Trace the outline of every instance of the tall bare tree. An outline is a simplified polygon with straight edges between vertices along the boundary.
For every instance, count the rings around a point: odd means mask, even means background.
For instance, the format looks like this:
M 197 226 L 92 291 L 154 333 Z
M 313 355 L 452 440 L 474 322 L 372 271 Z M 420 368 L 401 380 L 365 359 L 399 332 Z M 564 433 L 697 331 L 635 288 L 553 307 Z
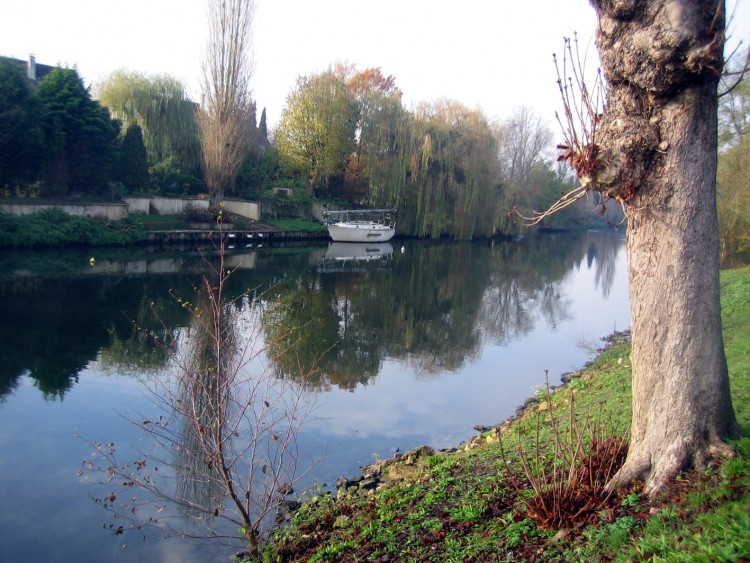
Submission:
M 211 195 L 212 203 L 216 204 L 233 188 L 236 177 L 247 155 L 255 125 L 255 108 L 251 95 L 251 80 L 253 75 L 252 44 L 253 23 L 255 10 L 254 0 L 209 0 L 208 14 L 209 24 L 209 37 L 203 67 L 201 108 L 198 114 L 198 123 L 201 134 L 205 179 Z
M 545 150 L 549 149 L 552 141 L 552 133 L 539 116 L 535 115 L 530 108 L 521 106 L 515 109 L 512 115 L 501 123 L 498 128 L 499 152 L 504 181 L 519 185 L 525 183 L 532 168 L 541 162 Z
M 736 430 L 723 345 L 719 297 L 719 248 L 716 200 L 717 126 L 717 88 L 722 70 L 725 33 L 724 0 L 591 0 L 598 14 L 597 43 L 607 87 L 607 105 L 603 115 L 592 109 L 585 96 L 576 113 L 590 120 L 583 137 L 574 138 L 564 156 L 576 167 L 584 190 L 595 190 L 622 202 L 626 212 L 632 325 L 632 366 L 633 412 L 630 449 L 626 462 L 611 484 L 616 485 L 643 478 L 646 492 L 656 492 L 681 469 L 704 466 L 709 458 L 728 450 L 722 440 Z

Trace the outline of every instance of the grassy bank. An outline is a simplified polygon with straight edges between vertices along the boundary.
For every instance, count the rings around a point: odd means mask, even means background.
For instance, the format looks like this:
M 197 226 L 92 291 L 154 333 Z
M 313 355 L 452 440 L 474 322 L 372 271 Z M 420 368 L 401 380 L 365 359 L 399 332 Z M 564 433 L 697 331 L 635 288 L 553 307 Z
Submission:
M 315 232 L 324 233 L 328 231 L 325 225 L 316 221 L 304 219 L 269 219 L 264 222 L 283 231 L 302 232 Z
M 294 515 L 289 526 L 278 532 L 264 554 L 264 561 L 642 561 L 739 561 L 750 557 L 750 291 L 750 268 L 722 273 L 722 298 L 726 349 L 735 408 L 743 436 L 734 442 L 738 456 L 703 470 L 683 474 L 656 499 L 642 498 L 638 486 L 608 494 L 602 486 L 624 456 L 630 415 L 630 344 L 617 342 L 564 387 L 549 394 L 545 392 L 513 420 L 474 439 L 455 452 L 416 451 L 366 469 L 368 479 L 341 492 L 338 500 L 324 493 L 311 497 Z M 380 485 L 369 490 L 374 478 Z

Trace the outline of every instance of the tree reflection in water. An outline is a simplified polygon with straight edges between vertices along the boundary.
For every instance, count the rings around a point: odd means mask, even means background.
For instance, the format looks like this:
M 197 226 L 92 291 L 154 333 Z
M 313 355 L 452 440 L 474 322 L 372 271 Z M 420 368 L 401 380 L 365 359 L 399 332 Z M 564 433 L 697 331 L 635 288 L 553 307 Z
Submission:
M 279 377 L 263 360 L 257 302 L 244 292 L 231 299 L 225 293 L 228 272 L 222 255 L 213 273 L 214 283 L 205 278 L 201 287 L 197 288 L 195 302 L 177 300 L 190 315 L 190 328 L 183 331 L 177 347 L 157 340 L 170 361 L 170 376 L 159 375 L 145 380 L 158 410 L 157 414 L 139 416 L 132 421 L 151 437 L 157 446 L 153 452 L 131 463 L 120 464 L 113 444 L 95 443 L 94 455 L 84 464 L 89 473 L 106 475 L 99 483 L 139 490 L 145 495 L 141 498 L 113 494 L 97 500 L 136 527 L 149 525 L 180 534 L 237 540 L 237 529 L 251 553 L 257 553 L 270 517 L 301 475 L 297 435 L 310 414 L 313 401 L 292 378 Z M 200 522 L 201 530 L 188 529 L 160 513 L 159 501 L 172 504 L 192 522 Z M 305 374 L 298 374 L 296 380 L 305 380 Z
M 321 412 L 340 419 L 311 422 L 302 432 L 313 452 L 317 441 L 331 443 L 363 429 L 336 462 L 355 466 L 373 451 L 384 453 L 408 440 L 431 443 L 438 432 L 445 445 L 457 443 L 464 435 L 453 430 L 500 416 L 494 395 L 486 400 L 493 403 L 477 416 L 487 392 L 475 386 L 489 383 L 513 396 L 509 410 L 527 395 L 526 381 L 515 364 L 516 356 L 553 346 L 569 349 L 586 327 L 579 329 L 586 292 L 608 295 L 623 244 L 620 237 L 595 234 L 569 237 L 553 236 L 528 237 L 524 241 L 497 244 L 405 241 L 405 254 L 396 249 L 391 258 L 373 270 L 320 272 L 318 266 L 326 247 L 253 249 L 230 255 L 240 267 L 228 280 L 225 297 L 233 304 L 224 313 L 236 321 L 238 344 L 257 334 L 259 346 L 247 372 L 239 373 L 224 416 L 235 420 L 253 390 L 245 381 L 254 373 L 264 373 L 277 389 L 332 389 L 321 401 Z M 197 413 L 220 410 L 210 391 L 222 383 L 209 377 L 198 387 L 179 383 L 174 372 L 180 357 L 186 363 L 198 348 L 197 323 L 186 308 L 173 306 L 168 293 L 192 297 L 191 282 L 205 271 L 205 265 L 160 254 L 141 263 L 115 262 L 98 253 L 96 268 L 89 267 L 89 254 L 66 254 L 67 270 L 39 271 L 18 258 L 10 262 L 0 255 L 0 293 L 0 395 L 7 413 L 27 406 L 17 400 L 31 395 L 39 405 L 36 411 L 23 411 L 23 420 L 36 420 L 6 446 L 5 457 L 36 461 L 34 465 L 14 464 L 6 468 L 6 480 L 28 480 L 33 470 L 35 493 L 72 507 L 71 498 L 86 497 L 79 486 L 71 493 L 50 470 L 81 463 L 79 443 L 66 454 L 32 454 L 41 437 L 58 435 L 65 422 L 56 418 L 68 411 L 71 426 L 96 428 L 85 437 L 106 437 L 121 424 L 116 411 L 129 402 L 134 385 L 118 373 L 137 374 L 154 383 L 172 384 L 174 403 L 204 405 Z M 217 534 L 236 535 L 237 524 L 227 524 L 231 498 L 218 505 L 217 472 L 206 472 L 205 455 L 186 455 L 189 450 L 199 451 L 200 425 L 189 425 L 176 413 L 166 428 L 174 433 L 164 437 L 159 476 L 176 498 L 183 499 L 184 514 L 196 516 L 196 504 L 210 507 L 201 517 Z M 264 479 L 262 453 L 248 453 L 249 427 L 262 423 L 250 418 L 236 423 L 236 434 L 223 434 L 232 453 L 258 462 L 238 462 L 231 470 L 245 475 L 252 471 Z M 130 428 L 118 436 L 121 459 L 134 460 L 129 450 L 147 443 L 134 438 Z M 160 518 L 178 511 L 157 511 L 164 501 L 138 508 L 138 516 Z M 555 334 L 542 328 L 575 314 L 576 326 Z M 421 398 L 433 414 L 418 418 L 403 407 Z M 174 358 L 167 362 L 144 330 L 167 344 Z M 139 424 L 160 419 L 147 400 Z M 623 308 L 622 275 L 617 273 L 617 298 L 618 315 Z M 472 378 L 447 377 L 431 381 L 451 369 Z M 253 301 L 245 290 L 262 287 L 266 292 Z M 256 390 L 252 404 L 265 407 L 262 393 Z M 34 516 L 49 529 L 55 528 L 41 513 Z M 152 302 L 164 325 L 152 321 Z M 208 419 L 195 416 L 207 435 Z M 407 379 L 415 375 L 427 380 L 415 385 Z M 288 348 L 298 341 L 302 348 L 294 355 Z M 365 392 L 349 394 L 335 391 L 356 388 Z M 326 463 L 315 468 L 328 479 Z M 157 459 L 148 457 L 146 467 L 150 469 Z M 435 412 L 447 420 L 435 424 Z M 93 523 L 80 523 L 77 533 Z M 77 262 L 81 271 L 68 274 Z M 367 402 L 373 411 L 359 410 Z M 64 439 L 54 443 L 62 451 Z
M 316 264 L 325 258 L 325 250 L 252 253 L 251 269 L 236 271 L 229 283 L 230 299 L 252 286 L 270 288 L 260 299 L 266 311 L 261 322 L 279 373 L 306 373 L 305 385 L 312 389 L 353 389 L 376 378 L 386 357 L 405 363 L 427 376 L 446 370 L 457 370 L 477 356 L 486 341 L 499 345 L 529 333 L 540 322 L 556 324 L 567 318 L 569 305 L 560 287 L 571 268 L 594 267 L 596 287 L 607 297 L 614 278 L 618 252 L 623 248 L 620 236 L 599 234 L 592 236 L 538 236 L 511 243 L 409 243 L 406 253 L 397 252 L 371 270 L 321 271 Z M 0 280 L 0 313 L 5 320 L 0 326 L 0 395 L 8 394 L 26 373 L 47 396 L 63 396 L 89 361 L 98 360 L 100 370 L 116 372 L 156 372 L 164 368 L 164 358 L 143 333 L 133 329 L 133 322 L 167 342 L 191 322 L 186 310 L 168 307 L 167 288 L 184 295 L 190 291 L 184 274 L 136 277 L 96 275 L 96 270 L 77 277 Z M 164 324 L 159 326 L 150 319 L 152 302 Z
M 542 320 L 553 327 L 568 319 L 570 302 L 561 290 L 561 284 L 571 268 L 579 268 L 585 260 L 589 267 L 595 264 L 596 284 L 606 298 L 613 283 L 616 259 L 621 243 L 617 236 L 579 237 L 547 237 L 531 237 L 521 243 L 488 245 L 463 243 L 431 245 L 412 245 L 406 254 L 396 253 L 390 271 L 373 270 L 310 274 L 287 280 L 263 317 L 265 330 L 274 344 L 274 358 L 280 371 L 287 373 L 296 366 L 315 362 L 318 369 L 308 385 L 323 390 L 333 385 L 343 389 L 352 389 L 378 375 L 385 357 L 395 359 L 415 368 L 416 373 L 428 374 L 457 370 L 479 353 L 486 339 L 498 345 L 528 333 Z

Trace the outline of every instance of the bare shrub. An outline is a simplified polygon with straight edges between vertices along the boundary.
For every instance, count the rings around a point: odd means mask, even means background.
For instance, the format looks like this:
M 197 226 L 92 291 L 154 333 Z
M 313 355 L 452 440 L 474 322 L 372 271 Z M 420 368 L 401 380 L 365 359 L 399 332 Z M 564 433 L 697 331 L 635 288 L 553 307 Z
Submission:
M 147 386 L 154 399 L 156 414 L 128 417 L 151 439 L 152 449 L 124 465 L 119 459 L 114 443 L 92 442 L 94 451 L 78 473 L 107 488 L 106 493 L 95 500 L 128 522 L 115 531 L 151 526 L 190 537 L 223 538 L 232 544 L 241 539 L 250 553 L 257 553 L 272 516 L 296 484 L 315 463 L 311 459 L 302 467 L 298 436 L 314 405 L 310 395 L 290 377 L 280 378 L 268 364 L 260 333 L 260 307 L 249 291 L 229 300 L 224 291 L 232 272 L 226 269 L 222 241 L 218 261 L 196 290 L 195 302 L 175 296 L 176 303 L 190 313 L 191 325 L 179 338 L 178 345 L 164 343 L 153 337 L 170 360 L 172 371 L 149 379 Z M 201 523 L 200 533 L 185 528 L 186 519 L 189 524 Z M 167 504 L 177 508 L 177 513 L 163 512 Z
M 521 426 L 517 426 L 518 431 L 517 454 L 523 474 L 534 493 L 529 497 L 521 493 L 524 486 L 511 477 L 510 481 L 517 490 L 529 516 L 548 529 L 569 529 L 588 521 L 606 506 L 615 493 L 605 486 L 624 463 L 628 445 L 627 438 L 616 434 L 610 425 L 589 416 L 579 419 L 575 414 L 574 393 L 570 393 L 570 409 L 567 427 L 563 427 L 553 411 L 549 382 L 547 378 L 546 393 L 546 426 L 552 441 L 552 452 L 542 444 L 542 414 L 537 412 L 533 450 L 525 449 L 521 439 Z M 500 443 L 503 462 L 509 474 L 513 474 L 513 467 L 501 439 Z

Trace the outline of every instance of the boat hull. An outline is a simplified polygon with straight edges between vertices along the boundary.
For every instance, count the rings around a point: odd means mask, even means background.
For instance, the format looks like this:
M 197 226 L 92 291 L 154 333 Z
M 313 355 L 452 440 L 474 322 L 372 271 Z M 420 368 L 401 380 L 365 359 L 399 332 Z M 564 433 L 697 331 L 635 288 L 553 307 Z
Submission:
M 340 242 L 385 242 L 391 240 L 395 233 L 395 227 L 378 224 L 363 224 L 341 223 L 334 223 L 327 226 L 330 235 L 333 241 Z

